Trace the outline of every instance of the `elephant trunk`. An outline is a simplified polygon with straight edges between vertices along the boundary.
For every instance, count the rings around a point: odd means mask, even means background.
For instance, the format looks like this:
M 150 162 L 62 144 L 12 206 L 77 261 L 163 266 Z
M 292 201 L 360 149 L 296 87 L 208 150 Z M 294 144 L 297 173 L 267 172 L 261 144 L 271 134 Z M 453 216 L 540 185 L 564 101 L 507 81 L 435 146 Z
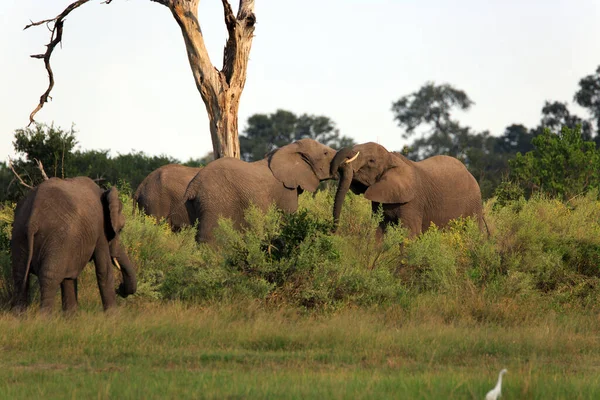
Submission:
M 330 173 L 333 177 L 337 176 L 338 171 L 341 165 L 346 163 L 357 155 L 357 152 L 352 149 L 352 148 L 346 147 L 339 150 L 334 157 L 330 165 Z
M 119 268 L 122 274 L 122 282 L 119 286 L 117 290 L 117 294 L 122 297 L 126 297 L 135 293 L 137 288 L 137 284 L 136 275 L 133 265 L 128 256 L 120 244 L 119 243 L 116 255 L 111 258 L 116 267 Z
M 337 231 L 339 223 L 339 218 L 341 213 L 342 205 L 344 201 L 346 195 L 350 187 L 353 177 L 353 173 L 352 166 L 347 163 L 343 163 L 339 169 L 339 182 L 335 197 L 334 203 L 333 214 L 333 232 Z
M 330 172 L 331 176 L 335 177 L 339 176 L 339 182 L 335 197 L 333 212 L 333 232 L 337 231 L 343 202 L 353 180 L 354 168 L 349 164 L 356 159 L 359 153 L 351 148 L 345 147 L 338 151 L 332 161 L 330 167 Z

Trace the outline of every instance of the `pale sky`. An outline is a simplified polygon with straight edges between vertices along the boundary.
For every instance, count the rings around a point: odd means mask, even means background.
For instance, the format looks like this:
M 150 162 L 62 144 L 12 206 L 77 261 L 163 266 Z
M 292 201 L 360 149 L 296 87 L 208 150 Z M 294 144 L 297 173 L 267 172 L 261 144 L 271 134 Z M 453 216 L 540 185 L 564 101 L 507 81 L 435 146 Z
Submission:
M 390 110 L 393 101 L 420 88 L 425 82 L 448 83 L 467 92 L 475 104 L 469 112 L 456 115 L 463 124 L 498 135 L 512 122 L 532 127 L 538 124 L 544 100 L 567 101 L 570 105 L 580 77 L 592 74 L 600 63 L 600 2 L 596 0 L 365 0 L 256 0 L 257 24 L 239 116 L 240 132 L 253 113 L 271 113 L 280 108 L 297 113 L 325 115 L 335 121 L 341 133 L 361 142 L 377 141 L 390 150 L 399 150 L 405 142 Z M 110 149 L 113 155 L 138 149 L 152 155 L 167 154 L 184 161 L 202 156 L 212 149 L 206 111 L 193 80 L 180 30 L 167 7 L 145 0 L 115 0 L 108 6 L 96 0 L 72 12 L 65 22 L 62 48 L 56 48 L 52 59 L 56 82 L 51 101 L 37 114 L 36 120 L 69 128 L 74 122 L 81 149 Z M 43 53 L 50 34 L 44 26 L 22 31 L 27 22 L 56 16 L 73 0 L 0 0 L 0 160 L 12 153 L 13 130 L 27 126 L 29 115 L 48 83 L 42 60 L 29 58 L 30 54 Z M 221 0 L 201 0 L 199 18 L 212 62 L 220 69 L 226 37 Z M 581 109 L 570 107 L 583 116 Z

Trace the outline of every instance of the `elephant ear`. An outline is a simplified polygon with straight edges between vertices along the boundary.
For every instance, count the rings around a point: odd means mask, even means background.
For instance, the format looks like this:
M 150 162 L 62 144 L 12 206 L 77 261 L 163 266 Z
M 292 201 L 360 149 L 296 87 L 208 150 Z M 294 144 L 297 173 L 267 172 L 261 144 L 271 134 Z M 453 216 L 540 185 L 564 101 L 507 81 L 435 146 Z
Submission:
M 413 166 L 403 159 L 390 154 L 391 162 L 391 168 L 387 169 L 377 181 L 367 189 L 364 195 L 368 199 L 375 202 L 388 204 L 397 203 L 406 203 L 414 199 L 416 192 L 415 188 L 416 182 L 416 177 Z
M 311 157 L 307 152 L 303 152 L 302 146 L 298 142 L 294 142 L 275 151 L 269 156 L 269 167 L 276 179 L 282 182 L 284 186 L 290 189 L 300 188 L 312 192 L 316 191 L 319 184 L 319 180 L 314 171 L 312 165 Z
M 103 193 L 103 197 L 105 208 L 105 217 L 107 229 L 112 234 L 108 236 L 113 236 L 117 234 L 123 228 L 125 224 L 124 217 L 122 214 L 122 204 L 119 198 L 118 191 L 114 186 L 108 190 Z

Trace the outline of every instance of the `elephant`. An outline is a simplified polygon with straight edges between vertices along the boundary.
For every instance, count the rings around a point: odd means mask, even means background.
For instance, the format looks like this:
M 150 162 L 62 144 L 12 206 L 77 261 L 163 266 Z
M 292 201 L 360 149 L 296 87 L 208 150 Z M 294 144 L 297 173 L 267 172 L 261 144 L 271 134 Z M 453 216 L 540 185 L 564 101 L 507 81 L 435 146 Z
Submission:
M 165 218 L 171 227 L 173 231 L 179 231 L 184 225 L 191 225 L 188 214 L 185 208 L 184 196 L 187 187 L 189 183 L 201 168 L 190 167 L 178 164 L 169 164 L 160 167 L 149 174 L 139 185 L 133 197 L 135 211 L 135 205 L 149 215 L 156 217 L 158 219 Z
M 196 239 L 200 243 L 213 241 L 212 231 L 217 225 L 219 217 L 230 218 L 238 230 L 244 223 L 244 213 L 247 207 L 253 204 L 265 212 L 273 202 L 277 208 L 287 213 L 294 213 L 298 207 L 298 196 L 305 190 L 314 192 L 321 181 L 330 179 L 330 165 L 336 152 L 335 150 L 312 139 L 302 139 L 269 152 L 264 159 L 253 162 L 245 162 L 233 157 L 227 157 L 214 160 L 206 166 L 192 179 L 186 191 L 186 205 L 191 221 L 199 221 Z
M 11 238 L 12 274 L 14 286 L 13 307 L 18 312 L 28 306 L 29 273 L 37 275 L 40 285 L 42 313 L 50 313 L 53 308 L 55 295 L 60 285 L 63 311 L 71 313 L 77 309 L 77 278 L 87 263 L 93 259 L 99 289 L 104 310 L 108 310 L 116 305 L 116 294 L 125 297 L 135 293 L 137 285 L 134 266 L 120 243 L 120 233 L 125 224 L 125 218 L 122 212 L 123 207 L 115 187 L 104 190 L 88 177 L 77 177 L 68 179 L 50 178 L 32 189 L 16 206 Z M 122 272 L 122 282 L 115 292 L 111 262 Z
M 477 219 L 480 230 L 483 230 L 483 211 L 481 193 L 478 183 L 462 162 L 453 157 L 442 155 L 435 156 L 416 162 L 410 160 L 400 154 L 388 151 L 377 143 L 370 142 L 347 148 L 343 148 L 338 151 L 331 164 L 331 175 L 339 174 L 339 183 L 334 202 L 333 213 L 335 231 L 338 225 L 343 202 L 349 189 L 356 194 L 362 194 L 372 202 L 372 213 L 376 213 L 381 205 L 383 212 L 383 220 L 376 231 L 377 238 L 381 239 L 389 223 L 400 223 L 409 230 L 409 236 L 414 237 L 428 229 L 432 221 L 439 227 L 443 227 L 454 218 L 472 216 Z

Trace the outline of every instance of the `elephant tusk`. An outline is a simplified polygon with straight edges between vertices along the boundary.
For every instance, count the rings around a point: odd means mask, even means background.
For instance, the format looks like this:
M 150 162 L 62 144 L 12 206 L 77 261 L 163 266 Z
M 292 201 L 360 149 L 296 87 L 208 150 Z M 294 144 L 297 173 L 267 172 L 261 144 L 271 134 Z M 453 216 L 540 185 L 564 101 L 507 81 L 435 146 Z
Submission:
M 119 271 L 121 270 L 121 267 L 116 257 L 113 257 L 112 259 L 114 264 Z
M 355 156 L 351 158 L 344 161 L 343 164 L 351 163 L 352 162 L 357 158 L 360 153 L 360 151 L 358 151 Z

